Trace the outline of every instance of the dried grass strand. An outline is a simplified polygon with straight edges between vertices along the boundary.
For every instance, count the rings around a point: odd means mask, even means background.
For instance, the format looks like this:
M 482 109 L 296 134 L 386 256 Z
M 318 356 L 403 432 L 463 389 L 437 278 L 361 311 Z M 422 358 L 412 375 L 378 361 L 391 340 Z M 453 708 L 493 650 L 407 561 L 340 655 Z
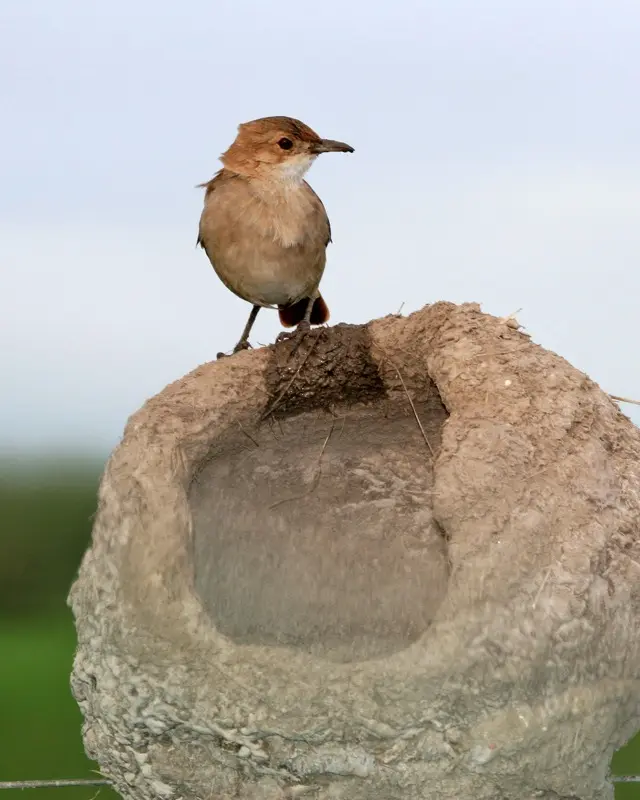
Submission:
M 389 358 L 389 360 L 396 372 L 403 388 L 423 438 L 430 452 L 431 456 L 435 458 L 435 453 L 430 443 L 425 431 L 407 387 L 398 367 Z
M 319 337 L 316 335 L 311 346 L 297 368 L 293 376 L 271 405 L 270 408 L 265 411 L 262 418 L 264 419 L 272 414 L 279 404 L 282 399 L 289 390 L 306 362 L 315 348 Z
M 618 402 L 622 402 L 630 404 L 639 405 L 640 407 L 640 401 L 611 394 L 608 396 L 613 400 Z
M 309 488 L 301 494 L 279 500 L 269 506 L 270 510 L 275 508 L 285 503 L 303 499 L 312 493 L 316 488 L 320 480 L 321 474 L 321 466 L 322 458 L 329 440 L 334 430 L 336 422 L 334 420 L 330 429 L 323 443 L 318 459 L 316 472 Z

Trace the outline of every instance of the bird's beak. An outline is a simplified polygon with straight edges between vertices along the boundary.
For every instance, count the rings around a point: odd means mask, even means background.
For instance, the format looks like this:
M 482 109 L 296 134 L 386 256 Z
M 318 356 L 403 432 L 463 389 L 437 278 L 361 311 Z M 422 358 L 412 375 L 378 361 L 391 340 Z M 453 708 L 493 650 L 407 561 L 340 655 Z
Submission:
M 327 139 L 322 139 L 312 147 L 315 154 L 319 154 L 329 152 L 354 152 L 354 148 L 343 142 Z

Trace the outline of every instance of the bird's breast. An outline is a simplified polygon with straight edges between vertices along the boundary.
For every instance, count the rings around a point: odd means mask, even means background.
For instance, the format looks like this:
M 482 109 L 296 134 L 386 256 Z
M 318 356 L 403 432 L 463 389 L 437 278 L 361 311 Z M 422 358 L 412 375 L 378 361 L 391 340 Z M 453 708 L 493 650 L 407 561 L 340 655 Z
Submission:
M 255 189 L 257 198 L 254 208 L 254 224 L 263 234 L 285 248 L 301 245 L 306 241 L 315 241 L 322 245 L 323 218 L 319 215 L 314 195 L 301 184 L 284 182 L 273 189 L 269 187 Z
M 219 278 L 234 292 L 245 299 L 261 305 L 282 305 L 296 301 L 316 290 L 324 270 L 326 245 L 329 237 L 328 221 L 322 204 L 307 184 L 271 187 L 262 185 L 253 187 L 241 182 L 232 182 L 208 194 L 200 225 L 200 238 Z

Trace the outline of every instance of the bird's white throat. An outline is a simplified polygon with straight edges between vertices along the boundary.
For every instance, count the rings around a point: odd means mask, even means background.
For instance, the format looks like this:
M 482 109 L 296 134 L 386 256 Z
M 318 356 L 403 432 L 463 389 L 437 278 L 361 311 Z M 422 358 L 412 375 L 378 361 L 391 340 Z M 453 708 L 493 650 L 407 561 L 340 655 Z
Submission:
M 285 183 L 296 185 L 301 183 L 316 157 L 311 155 L 299 155 L 286 160 L 278 168 L 277 173 L 279 178 Z

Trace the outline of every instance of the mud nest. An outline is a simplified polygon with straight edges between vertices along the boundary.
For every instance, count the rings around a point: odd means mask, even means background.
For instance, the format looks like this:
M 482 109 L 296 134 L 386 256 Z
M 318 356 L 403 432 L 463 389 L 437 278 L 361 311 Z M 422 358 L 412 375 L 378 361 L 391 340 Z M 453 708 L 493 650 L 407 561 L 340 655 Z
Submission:
M 80 638 L 71 685 L 85 717 L 84 745 L 123 796 L 131 798 L 241 798 L 267 800 L 307 795 L 323 800 L 611 798 L 607 771 L 612 752 L 640 728 L 640 433 L 596 385 L 561 358 L 535 345 L 516 326 L 481 313 L 477 306 L 438 303 L 406 318 L 388 317 L 365 325 L 314 329 L 295 353 L 292 341 L 205 365 L 165 389 L 132 417 L 102 479 L 93 539 L 70 597 Z

